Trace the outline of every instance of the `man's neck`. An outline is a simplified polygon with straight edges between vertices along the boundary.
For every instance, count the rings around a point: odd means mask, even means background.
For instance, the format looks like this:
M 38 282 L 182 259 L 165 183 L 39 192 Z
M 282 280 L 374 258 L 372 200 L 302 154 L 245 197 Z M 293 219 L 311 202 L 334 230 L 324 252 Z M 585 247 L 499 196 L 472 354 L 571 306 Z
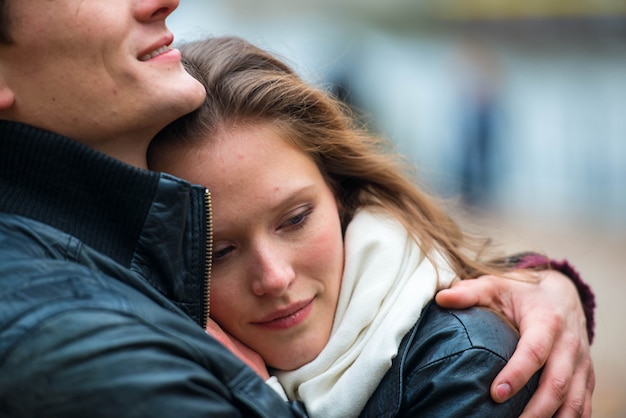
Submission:
M 124 140 L 117 140 L 114 142 L 101 142 L 94 144 L 84 144 L 111 157 L 138 168 L 147 169 L 147 160 L 146 156 L 149 143 L 149 139 L 142 138 L 138 139 L 134 137 L 129 137 Z

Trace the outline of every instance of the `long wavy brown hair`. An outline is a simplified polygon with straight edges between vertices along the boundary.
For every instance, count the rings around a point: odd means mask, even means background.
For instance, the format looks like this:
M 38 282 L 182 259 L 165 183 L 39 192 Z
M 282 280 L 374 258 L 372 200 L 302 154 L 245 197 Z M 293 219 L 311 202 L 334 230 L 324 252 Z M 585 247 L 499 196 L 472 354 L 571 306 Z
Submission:
M 511 267 L 500 261 L 494 261 L 492 248 L 487 239 L 478 239 L 465 233 L 443 208 L 442 202 L 427 193 L 416 184 L 414 169 L 394 148 L 390 142 L 372 133 L 361 124 L 349 107 L 329 93 L 305 82 L 285 63 L 272 54 L 236 37 L 220 37 L 191 42 L 180 46 L 186 69 L 206 86 L 207 94 L 204 104 L 197 111 L 178 120 L 161 132 L 152 143 L 148 155 L 149 164 L 157 162 L 161 152 L 167 152 L 167 147 L 202 141 L 229 127 L 266 122 L 278 125 L 299 148 L 313 159 L 336 196 L 344 229 L 358 208 L 367 205 L 382 206 L 400 220 L 426 254 L 436 250 L 444 254 L 459 278 L 469 278 L 484 274 L 502 274 Z

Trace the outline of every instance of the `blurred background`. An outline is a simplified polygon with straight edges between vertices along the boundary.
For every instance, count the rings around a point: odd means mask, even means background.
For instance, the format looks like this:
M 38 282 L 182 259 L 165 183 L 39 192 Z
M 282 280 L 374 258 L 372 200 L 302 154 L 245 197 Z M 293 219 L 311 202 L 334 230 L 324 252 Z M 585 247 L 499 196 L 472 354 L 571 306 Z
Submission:
M 283 57 L 306 81 L 333 90 L 369 119 L 372 129 L 391 139 L 402 153 L 417 165 L 420 181 L 438 195 L 462 204 L 466 218 L 477 223 L 510 250 L 536 250 L 570 260 L 597 293 L 597 338 L 592 348 L 597 376 L 593 416 L 600 418 L 626 417 L 626 359 L 621 350 L 626 346 L 626 301 L 626 114 L 626 0 L 555 0 L 547 1 L 463 0 L 321 0 L 302 2 L 283 0 L 184 0 L 168 22 L 178 42 L 216 35 L 238 35 Z

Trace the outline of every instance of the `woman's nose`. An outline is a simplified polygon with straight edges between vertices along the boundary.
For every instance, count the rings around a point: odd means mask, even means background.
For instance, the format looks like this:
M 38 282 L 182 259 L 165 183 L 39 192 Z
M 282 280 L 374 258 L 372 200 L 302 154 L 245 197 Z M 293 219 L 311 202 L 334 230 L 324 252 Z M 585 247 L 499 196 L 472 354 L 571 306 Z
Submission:
M 290 263 L 287 258 L 282 256 L 281 252 L 267 248 L 259 252 L 258 265 L 253 267 L 256 271 L 252 286 L 254 294 L 259 296 L 268 295 L 276 297 L 281 296 L 288 290 L 295 278 L 295 273 Z

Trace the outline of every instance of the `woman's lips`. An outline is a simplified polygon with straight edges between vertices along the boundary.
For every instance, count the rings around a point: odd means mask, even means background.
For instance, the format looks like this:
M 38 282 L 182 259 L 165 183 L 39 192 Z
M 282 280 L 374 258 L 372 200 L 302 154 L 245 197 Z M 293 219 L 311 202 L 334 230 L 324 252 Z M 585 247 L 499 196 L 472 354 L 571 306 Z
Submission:
M 303 322 L 309 315 L 312 310 L 314 298 L 312 299 L 294 304 L 286 308 L 275 311 L 255 322 L 253 324 L 267 329 L 276 330 L 284 330 L 295 326 Z

